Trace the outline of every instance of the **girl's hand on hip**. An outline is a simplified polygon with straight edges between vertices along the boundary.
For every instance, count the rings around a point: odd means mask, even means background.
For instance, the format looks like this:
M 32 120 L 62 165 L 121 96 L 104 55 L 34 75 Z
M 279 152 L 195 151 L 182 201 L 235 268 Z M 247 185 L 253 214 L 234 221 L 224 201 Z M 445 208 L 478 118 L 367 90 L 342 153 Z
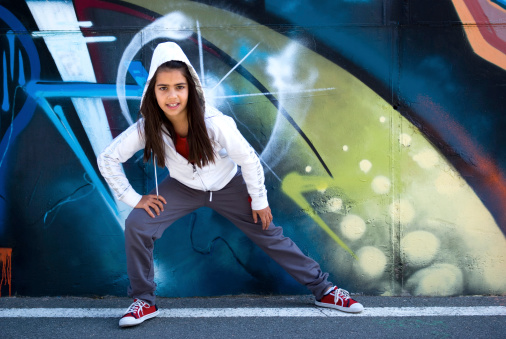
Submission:
M 265 208 L 260 210 L 252 210 L 253 218 L 253 219 L 256 224 L 258 219 L 259 216 L 262 222 L 262 230 L 267 230 L 269 226 L 273 219 L 273 218 L 270 207 L 269 206 Z
M 158 216 L 159 214 L 160 216 L 160 211 L 164 211 L 163 204 L 166 204 L 166 201 L 162 196 L 158 195 L 159 196 L 153 194 L 149 195 L 143 195 L 141 199 L 137 205 L 136 204 L 135 208 L 141 208 L 145 210 L 152 218 L 155 218 L 155 216 L 151 210 L 152 208 Z

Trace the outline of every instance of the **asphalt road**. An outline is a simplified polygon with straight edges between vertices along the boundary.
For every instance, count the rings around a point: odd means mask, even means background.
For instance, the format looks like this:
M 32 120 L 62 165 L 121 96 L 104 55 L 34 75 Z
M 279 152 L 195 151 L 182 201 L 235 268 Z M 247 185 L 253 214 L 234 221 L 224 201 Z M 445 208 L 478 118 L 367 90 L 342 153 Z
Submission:
M 130 305 L 131 299 L 114 297 L 98 298 L 54 297 L 40 298 L 0 297 L 0 338 L 141 338 L 145 336 L 165 338 L 373 338 L 506 338 L 506 297 L 462 297 L 440 298 L 402 297 L 355 297 L 367 308 L 361 316 L 335 316 L 331 313 L 319 313 L 320 308 L 315 307 L 313 296 L 299 296 L 239 296 L 208 298 L 159 298 L 157 303 L 162 312 L 185 309 L 204 311 L 209 309 L 228 310 L 227 316 L 173 316 L 169 313 L 147 321 L 137 327 L 123 329 L 118 327 L 119 314 Z M 247 310 L 255 309 L 268 310 L 280 308 L 294 310 L 294 316 L 289 312 L 274 316 L 240 316 Z M 96 311 L 98 315 L 92 318 L 73 318 L 72 312 L 82 309 Z M 47 318 L 44 313 L 56 309 L 69 311 L 70 315 L 54 317 L 49 312 Z M 404 316 L 395 311 L 408 309 L 418 311 L 420 316 Z M 463 310 L 472 310 L 473 315 L 458 315 Z M 487 309 L 493 309 L 492 315 L 482 316 Z M 436 306 L 439 310 L 437 316 L 431 313 Z M 17 313 L 16 317 L 8 316 Z M 104 316 L 100 311 L 106 311 Z

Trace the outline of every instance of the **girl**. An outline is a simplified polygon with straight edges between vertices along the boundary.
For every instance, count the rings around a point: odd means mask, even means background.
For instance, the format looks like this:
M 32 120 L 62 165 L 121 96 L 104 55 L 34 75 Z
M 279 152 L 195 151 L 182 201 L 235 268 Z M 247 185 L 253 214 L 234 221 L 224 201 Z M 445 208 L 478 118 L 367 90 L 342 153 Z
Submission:
M 162 236 L 165 229 L 178 219 L 203 206 L 211 208 L 231 221 L 300 283 L 305 285 L 315 296 L 317 305 L 354 313 L 362 312 L 363 308 L 361 304 L 351 299 L 347 291 L 335 287 L 327 280 L 328 274 L 322 272 L 318 263 L 304 255 L 291 239 L 283 236 L 281 227 L 273 225 L 271 211 L 268 204 L 263 169 L 255 152 L 238 130 L 234 121 L 214 108 L 205 105 L 204 94 L 197 74 L 178 44 L 167 42 L 158 45 L 153 54 L 148 79 L 141 102 L 142 118 L 116 138 L 98 158 L 99 169 L 118 199 L 134 208 L 125 222 L 125 243 L 129 281 L 128 295 L 135 300 L 118 323 L 121 327 L 137 325 L 158 314 L 155 297 L 153 254 L 154 241 Z M 144 148 L 144 161 L 148 161 L 152 154 L 158 166 L 167 166 L 170 174 L 152 194 L 141 196 L 134 190 L 121 170 L 120 164 Z

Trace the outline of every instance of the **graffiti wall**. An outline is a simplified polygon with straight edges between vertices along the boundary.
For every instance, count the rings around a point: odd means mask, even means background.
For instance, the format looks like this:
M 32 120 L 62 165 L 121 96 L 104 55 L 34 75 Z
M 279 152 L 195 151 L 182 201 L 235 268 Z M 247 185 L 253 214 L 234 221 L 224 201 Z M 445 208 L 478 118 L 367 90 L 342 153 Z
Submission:
M 9 255 L 8 269 L 2 269 L 3 294 L 30 296 L 53 295 L 125 295 L 127 283 L 124 246 L 124 221 L 130 209 L 115 199 L 97 169 L 96 156 L 136 119 L 153 49 L 160 41 L 175 41 L 182 47 L 201 77 L 208 102 L 237 121 L 237 126 L 262 159 L 274 219 L 307 255 L 317 260 L 336 284 L 353 292 L 375 295 L 466 295 L 506 293 L 506 101 L 506 1 L 498 0 L 403 1 L 399 0 L 250 0 L 150 1 L 132 0 L 2 1 L 0 5 L 0 116 L 0 245 Z M 200 209 L 173 224 L 155 246 L 155 272 L 159 296 L 177 297 L 240 294 L 291 294 L 308 293 L 229 222 L 211 210 Z M 140 152 L 122 166 L 136 191 L 144 195 L 154 187 L 152 165 L 144 163 Z M 171 174 L 159 167 L 157 181 Z

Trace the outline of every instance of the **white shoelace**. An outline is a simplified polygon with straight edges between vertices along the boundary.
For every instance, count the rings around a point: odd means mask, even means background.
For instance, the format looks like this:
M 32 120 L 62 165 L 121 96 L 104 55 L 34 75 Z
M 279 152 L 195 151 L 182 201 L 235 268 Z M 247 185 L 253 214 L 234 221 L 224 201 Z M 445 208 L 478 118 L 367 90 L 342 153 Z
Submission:
M 126 310 L 125 314 L 128 314 L 133 312 L 134 314 L 138 311 L 140 316 L 142 316 L 144 307 L 149 307 L 149 305 L 145 302 L 142 300 L 139 299 L 130 305 L 130 307 Z
M 339 300 L 341 300 L 341 305 L 345 306 L 345 301 L 349 299 L 350 299 L 350 297 L 349 292 L 343 289 L 338 288 L 338 289 L 334 291 L 334 304 L 337 305 Z

